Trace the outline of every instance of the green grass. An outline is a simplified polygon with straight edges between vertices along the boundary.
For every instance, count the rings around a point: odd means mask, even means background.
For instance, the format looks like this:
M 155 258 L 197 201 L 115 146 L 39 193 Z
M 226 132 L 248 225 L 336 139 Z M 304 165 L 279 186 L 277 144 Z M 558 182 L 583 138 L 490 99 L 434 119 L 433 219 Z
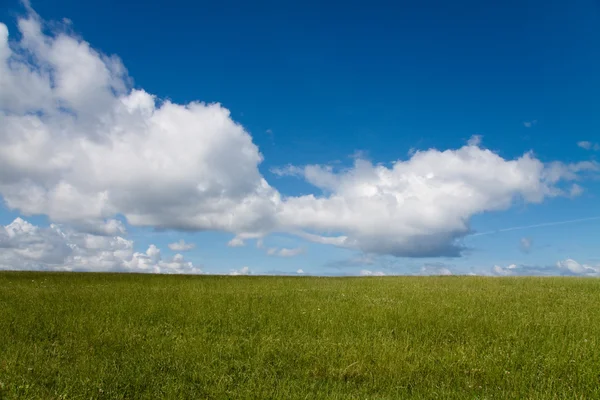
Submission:
M 397 399 L 401 398 L 446 399 L 549 399 L 600 398 L 600 280 L 567 278 L 401 277 L 351 278 L 178 276 L 0 272 L 0 398 L 88 399 L 93 398 L 253 399 L 262 398 L 299 399 Z

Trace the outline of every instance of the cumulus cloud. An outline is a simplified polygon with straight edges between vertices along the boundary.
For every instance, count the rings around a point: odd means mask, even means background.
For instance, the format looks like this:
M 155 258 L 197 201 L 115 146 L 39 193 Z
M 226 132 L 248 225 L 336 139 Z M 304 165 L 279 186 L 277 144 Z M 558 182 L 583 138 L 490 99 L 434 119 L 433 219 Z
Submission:
M 298 269 L 296 272 L 296 274 L 302 275 L 303 273 L 304 275 L 304 271 L 302 269 Z
M 491 274 L 501 276 L 584 276 L 595 277 L 600 276 L 600 265 L 581 264 L 573 259 L 559 260 L 555 265 L 547 266 L 524 265 L 512 264 L 506 267 L 499 266 L 497 265 L 492 268 Z
M 528 253 L 531 251 L 532 243 L 532 239 L 527 237 L 524 237 L 520 239 L 519 246 L 520 250 L 524 253 Z
M 359 275 L 362 276 L 383 276 L 387 275 L 383 272 L 381 271 L 374 271 L 363 269 L 364 270 L 360 270 Z
M 269 185 L 257 168 L 263 158 L 248 132 L 231 118 L 230 112 L 219 104 L 196 102 L 181 104 L 159 99 L 142 89 L 132 89 L 129 76 L 118 57 L 102 54 L 80 39 L 59 30 L 47 35 L 40 18 L 33 12 L 18 21 L 20 39 L 10 41 L 7 27 L 0 23 L 0 194 L 8 207 L 25 215 L 46 214 L 53 222 L 66 223 L 90 234 L 116 236 L 125 228 L 114 216 L 122 216 L 130 225 L 185 230 L 218 230 L 236 234 L 229 246 L 241 246 L 249 238 L 259 239 L 272 232 L 287 232 L 312 241 L 377 254 L 414 257 L 431 256 L 460 256 L 462 249 L 460 239 L 470 232 L 469 221 L 473 215 L 509 208 L 515 200 L 536 204 L 548 197 L 571 194 L 564 182 L 579 180 L 582 173 L 598 168 L 596 163 L 542 163 L 531 152 L 510 160 L 481 147 L 481 137 L 474 137 L 461 149 L 415 151 L 408 160 L 397 160 L 390 166 L 374 164 L 357 156 L 352 167 L 343 169 L 320 165 L 294 166 L 273 170 L 276 174 L 298 176 L 312 184 L 318 193 L 304 196 L 285 196 Z M 145 252 L 137 258 L 152 257 Z M 294 248 L 281 254 L 292 255 Z
M 6 226 L 0 226 L 0 269 L 11 270 L 91 271 L 147 272 L 156 273 L 202 273 L 201 269 L 196 267 L 190 262 L 186 261 L 182 255 L 178 254 L 171 259 L 163 260 L 159 249 L 152 244 L 145 253 L 138 253 L 133 251 L 133 241 L 117 236 L 110 237 L 78 232 L 70 229 L 65 229 L 52 223 L 47 229 L 36 226 L 18 217 L 10 224 Z
M 557 262 L 557 268 L 565 274 L 579 275 L 586 276 L 600 276 L 600 265 L 593 266 L 588 264 L 582 264 L 572 259 L 568 259 L 561 261 Z
M 194 274 L 203 273 L 200 269 L 193 266 L 192 262 L 186 261 L 183 255 L 177 253 L 172 259 L 164 260 L 161 257 L 160 251 L 155 245 L 150 245 L 148 249 L 145 253 L 134 253 L 131 260 L 125 263 L 126 268 L 129 270 L 139 272 L 164 273 L 185 273 Z
M 101 221 L 121 213 L 131 224 L 166 228 L 241 232 L 265 229 L 271 226 L 278 195 L 263 179 L 257 167 L 263 158 L 248 133 L 231 119 L 229 111 L 218 104 L 192 103 L 182 105 L 160 100 L 143 90 L 130 89 L 127 72 L 117 57 L 104 55 L 96 51 L 86 42 L 64 33 L 45 35 L 40 19 L 32 14 L 17 21 L 22 39 L 9 42 L 7 26 L 0 24 L 0 174 L 0 193 L 9 207 L 27 214 L 46 214 L 54 221 L 75 223 Z
M 436 263 L 432 264 L 426 264 L 421 267 L 420 272 L 421 275 L 442 275 L 446 276 L 453 275 L 452 271 L 446 266 L 443 264 L 439 263 Z
M 492 272 L 494 275 L 503 276 L 517 275 L 516 271 L 526 271 L 528 267 L 522 267 L 518 268 L 516 264 L 512 264 L 505 267 L 504 267 L 496 265 L 492 268 Z
M 577 142 L 578 147 L 582 148 L 586 150 L 600 151 L 600 145 L 599 143 L 595 143 L 588 141 L 581 141 Z
M 168 244 L 169 249 L 170 249 L 174 251 L 189 251 L 195 248 L 197 246 L 193 243 L 187 243 L 182 239 L 177 242 L 172 243 Z
M 240 269 L 236 270 L 231 270 L 229 274 L 230 275 L 236 276 L 241 275 L 248 275 L 252 274 L 252 272 L 249 267 L 245 266 Z
M 278 219 L 282 225 L 305 230 L 300 235 L 308 240 L 361 250 L 370 253 L 415 257 L 428 256 L 459 256 L 462 250 L 460 239 L 470 232 L 469 221 L 472 216 L 484 212 L 508 209 L 517 199 L 529 203 L 539 203 L 548 197 L 569 195 L 569 191 L 562 183 L 577 179 L 581 173 L 598 170 L 598 165 L 592 162 L 565 164 L 557 162 L 544 164 L 529 153 L 513 160 L 507 160 L 489 150 L 470 144 L 458 149 L 442 151 L 433 149 L 417 152 L 407 161 L 398 160 L 389 167 L 358 159 L 351 168 L 335 171 L 330 167 L 310 165 L 303 168 L 287 167 L 277 172 L 284 174 L 299 175 L 323 192 L 321 196 L 311 195 L 286 198 L 279 211 Z M 305 232 L 340 232 L 340 235 L 319 235 Z

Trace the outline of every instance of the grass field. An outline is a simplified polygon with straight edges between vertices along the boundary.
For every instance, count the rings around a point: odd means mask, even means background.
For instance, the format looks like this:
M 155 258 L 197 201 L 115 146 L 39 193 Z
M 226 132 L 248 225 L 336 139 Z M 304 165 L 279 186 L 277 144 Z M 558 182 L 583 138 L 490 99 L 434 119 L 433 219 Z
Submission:
M 289 399 L 337 398 L 376 399 L 420 398 L 460 399 L 533 398 L 584 399 L 600 398 L 600 280 L 567 278 L 406 277 L 351 278 L 186 276 L 0 272 L 0 398 L 88 399 L 92 398 Z

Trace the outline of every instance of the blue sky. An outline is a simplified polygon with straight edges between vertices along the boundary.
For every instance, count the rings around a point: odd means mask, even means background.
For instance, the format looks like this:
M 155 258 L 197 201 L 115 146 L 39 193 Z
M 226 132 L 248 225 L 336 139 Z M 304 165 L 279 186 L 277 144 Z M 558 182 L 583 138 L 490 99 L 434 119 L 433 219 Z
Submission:
M 86 42 L 98 53 L 118 56 L 128 72 L 123 97 L 133 88 L 155 95 L 158 107 L 166 100 L 182 106 L 194 101 L 217 102 L 230 112 L 229 119 L 241 125 L 262 156 L 262 161 L 227 168 L 228 160 L 240 159 L 233 153 L 222 153 L 223 168 L 205 172 L 212 177 L 236 176 L 255 167 L 248 179 L 261 177 L 283 198 L 343 196 L 341 189 L 316 187 L 306 173 L 288 168 L 315 165 L 332 168 L 338 178 L 355 168 L 356 158 L 391 168 L 395 161 L 408 162 L 416 151 L 438 150 L 431 162 L 441 160 L 441 152 L 462 149 L 476 134 L 482 137 L 473 149 L 489 149 L 505 163 L 532 151 L 535 160 L 548 168 L 553 162 L 561 162 L 560 194 L 545 195 L 534 201 L 523 199 L 528 185 L 510 186 L 502 194 L 512 198 L 509 204 L 497 206 L 493 196 L 467 210 L 444 206 L 445 196 L 436 196 L 434 214 L 455 222 L 415 228 L 422 236 L 390 228 L 377 217 L 382 233 L 372 233 L 366 203 L 359 207 L 345 197 L 351 214 L 348 224 L 322 223 L 319 214 L 308 215 L 306 225 L 284 211 L 274 224 L 230 229 L 219 223 L 172 223 L 167 220 L 165 205 L 156 206 L 141 224 L 130 217 L 150 205 L 112 205 L 113 214 L 88 215 L 89 205 L 80 215 L 122 221 L 135 251 L 143 254 L 151 244 L 159 248 L 165 261 L 176 254 L 167 245 L 182 239 L 197 246 L 183 255 L 203 272 L 226 273 L 247 266 L 252 273 L 266 273 L 359 274 L 361 270 L 387 273 L 492 273 L 495 265 L 508 274 L 532 274 L 548 270 L 555 274 L 598 273 L 600 262 L 597 239 L 600 235 L 600 185 L 595 144 L 600 142 L 600 5 L 593 1 L 506 1 L 499 4 L 472 1 L 374 2 L 348 2 L 342 7 L 333 2 L 147 2 L 142 6 L 113 1 L 94 3 L 75 1 L 32 2 L 33 11 L 16 1 L 3 0 L 0 21 L 7 26 L 10 40 L 19 41 L 18 18 L 32 18 L 43 26 L 41 35 L 55 39 L 62 31 L 79 43 Z M 81 219 L 56 211 L 56 204 L 33 205 L 15 198 L 13 183 L 35 180 L 30 168 L 19 169 L 0 158 L 0 166 L 15 172 L 10 179 L 0 177 L 0 194 L 5 200 L 0 209 L 0 225 L 7 225 L 19 216 L 43 230 L 53 223 L 88 234 L 81 226 Z M 483 176 L 458 182 L 464 171 L 452 176 L 454 187 L 474 187 L 476 192 L 496 190 L 489 173 L 507 173 L 509 169 L 482 170 Z M 406 243 L 421 243 L 439 235 L 452 237 L 436 248 L 458 246 L 460 255 L 434 250 L 412 257 Z M 5 105 L 0 135 L 25 135 L 24 130 L 9 131 L 8 116 L 25 115 L 33 109 L 13 109 Z M 297 231 L 324 236 L 346 236 L 350 239 L 341 247 L 297 235 Z M 462 219 L 471 232 L 492 232 L 501 229 L 576 220 L 576 222 L 470 236 L 456 219 Z M 61 267 L 63 262 L 28 259 L 23 268 Z M 108 192 L 111 199 L 130 196 L 98 183 L 93 193 Z M 239 234 L 256 234 L 242 246 L 231 247 L 226 244 Z M 101 112 L 71 104 L 74 115 Z M 565 260 L 577 261 L 579 268 L 561 268 Z M 59 180 L 55 177 L 38 184 L 45 189 Z M 403 225 L 405 217 L 389 218 L 389 224 Z M 64 68 L 55 58 L 48 58 L 51 68 Z M 25 96 L 23 87 L 15 85 L 13 96 Z M 555 187 L 539 172 L 536 181 Z M 287 257 L 277 256 L 281 249 L 294 250 Z M 48 121 L 53 136 L 61 131 Z M 28 244 L 12 244 L 22 250 Z M 68 63 L 82 62 L 74 56 Z M 348 178 L 344 187 L 356 182 Z M 477 162 L 467 167 L 477 170 Z

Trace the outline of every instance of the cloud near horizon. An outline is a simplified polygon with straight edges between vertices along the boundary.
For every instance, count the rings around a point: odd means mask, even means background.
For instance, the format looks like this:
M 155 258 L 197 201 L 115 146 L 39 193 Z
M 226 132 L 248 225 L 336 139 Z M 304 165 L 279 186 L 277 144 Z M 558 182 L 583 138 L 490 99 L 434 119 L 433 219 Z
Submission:
M 0 23 L 0 194 L 8 207 L 25 215 L 45 215 L 55 223 L 67 224 L 82 235 L 122 237 L 126 227 L 114 217 L 123 216 L 129 225 L 192 231 L 222 231 L 234 234 L 229 246 L 241 246 L 247 238 L 260 238 L 275 232 L 285 232 L 315 242 L 371 253 L 407 257 L 461 256 L 461 239 L 470 232 L 469 221 L 476 214 L 509 209 L 516 200 L 537 204 L 550 197 L 578 194 L 583 188 L 574 185 L 586 172 L 599 170 L 596 162 L 566 164 L 559 162 L 543 163 L 530 152 L 509 160 L 481 146 L 481 137 L 475 137 L 459 149 L 414 151 L 408 160 L 397 159 L 388 166 L 376 164 L 357 157 L 351 167 L 339 170 L 325 165 L 290 166 L 274 170 L 280 175 L 291 175 L 312 184 L 316 193 L 303 196 L 286 196 L 273 187 L 257 169 L 264 158 L 246 130 L 231 118 L 230 111 L 217 103 L 192 102 L 180 105 L 131 87 L 131 79 L 118 57 L 101 54 L 86 42 L 61 30 L 47 33 L 42 20 L 32 12 L 18 20 L 19 40 L 10 40 L 7 26 Z M 155 257 L 154 249 L 128 260 L 139 268 L 168 268 Z M 13 259 L 26 252 L 20 247 L 9 252 Z M 281 250 L 281 256 L 295 256 L 294 249 Z M 25 259 L 17 265 L 33 265 L 31 259 Z
M 560 260 L 554 265 L 546 266 L 524 265 L 512 264 L 505 267 L 499 266 L 497 265 L 492 268 L 491 274 L 498 276 L 536 276 L 540 275 L 545 276 L 569 276 L 592 277 L 600 277 L 600 265 L 582 264 L 572 259 Z
M 40 228 L 18 217 L 8 226 L 0 226 L 0 270 L 30 270 L 118 272 L 193 274 L 203 273 L 201 269 L 195 266 L 180 254 L 166 260 L 162 258 L 160 250 L 152 243 L 144 253 L 133 251 L 133 241 L 118 236 L 110 237 L 78 232 L 53 224 L 46 228 Z
M 133 252 L 134 242 L 123 237 L 99 235 L 78 232 L 69 228 L 53 224 L 46 228 L 36 226 L 20 218 L 16 218 L 13 222 L 5 226 L 0 225 L 0 270 L 22 270 L 104 272 L 154 273 L 167 274 L 203 274 L 216 272 L 206 271 L 189 261 L 181 254 L 176 254 L 170 258 L 164 259 L 159 248 L 151 243 L 145 252 Z M 496 265 L 490 269 L 475 268 L 469 272 L 457 272 L 453 266 L 440 263 L 424 263 L 418 272 L 409 269 L 403 270 L 397 265 L 391 266 L 370 257 L 363 260 L 357 260 L 352 266 L 367 265 L 385 267 L 386 271 L 362 268 L 354 274 L 361 276 L 408 275 L 455 275 L 506 276 L 567 276 L 600 277 L 600 265 L 581 263 L 572 259 L 561 260 L 550 266 L 512 264 L 505 267 Z M 256 273 L 246 266 L 238 269 L 229 269 L 228 275 L 252 275 Z M 287 274 L 291 273 L 273 271 L 258 275 Z M 296 274 L 305 275 L 303 269 L 297 269 Z

